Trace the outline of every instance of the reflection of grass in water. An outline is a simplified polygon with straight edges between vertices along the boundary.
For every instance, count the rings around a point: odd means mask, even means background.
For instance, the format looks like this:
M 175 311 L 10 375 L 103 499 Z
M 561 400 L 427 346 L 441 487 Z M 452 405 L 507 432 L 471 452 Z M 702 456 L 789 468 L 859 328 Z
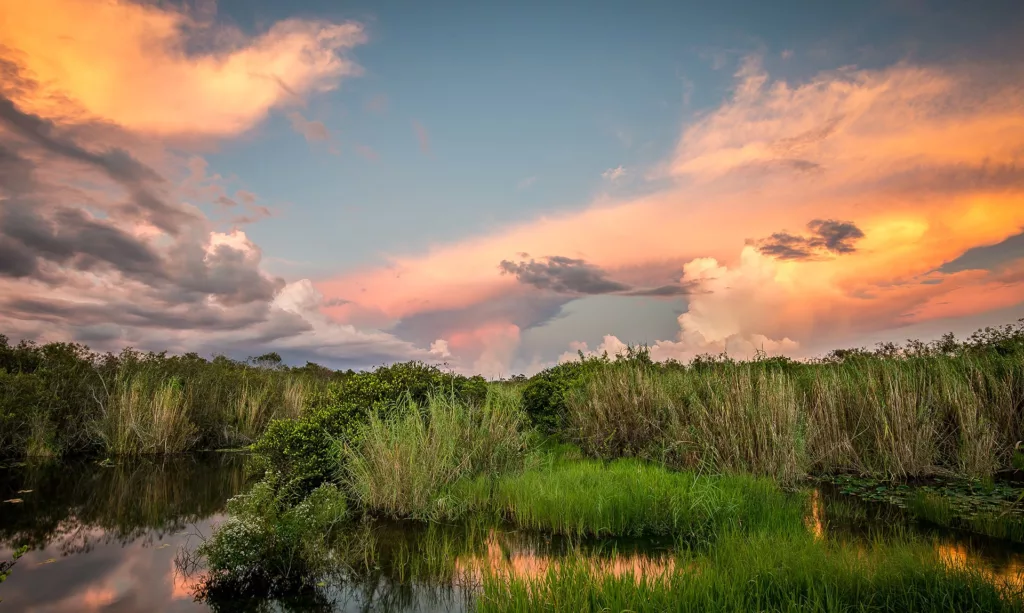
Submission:
M 943 527 L 967 531 L 1019 543 L 1024 542 L 1024 507 L 1021 503 L 1024 498 L 1024 489 L 1010 484 L 979 480 L 974 481 L 937 479 L 915 484 L 885 482 L 873 479 L 845 475 L 828 479 L 843 496 L 829 503 L 834 514 L 849 506 L 849 512 L 863 515 L 869 512 L 874 516 L 885 513 L 905 523 L 914 518 Z M 843 518 L 850 521 L 861 521 L 858 517 L 851 516 Z
M 839 541 L 827 533 L 818 541 L 805 532 L 779 532 L 771 527 L 742 533 L 731 528 L 720 535 L 714 546 L 689 549 L 683 543 L 672 552 L 643 546 L 619 548 L 615 541 L 551 537 L 532 531 L 503 530 L 483 521 L 455 525 L 360 521 L 339 532 L 333 548 L 334 572 L 322 576 L 318 594 L 329 600 L 344 597 L 365 604 L 368 610 L 399 610 L 416 605 L 447 611 L 458 603 L 485 611 L 592 610 L 605 606 L 609 610 L 816 610 L 941 610 L 1010 611 L 1024 603 L 1017 583 L 1002 598 L 992 583 L 1010 576 L 1012 568 L 994 570 L 974 563 L 974 552 L 961 547 L 933 549 L 931 542 L 890 531 L 884 538 Z M 820 517 L 827 527 L 836 519 L 825 507 Z M 953 564 L 949 561 L 960 551 L 970 563 Z M 218 594 L 225 603 L 236 596 Z
M 107 468 L 92 463 L 32 464 L 8 472 L 0 486 L 12 490 L 33 490 L 22 496 L 25 502 L 0 509 L 0 542 L 11 544 L 27 544 L 37 548 L 60 541 L 67 551 L 88 550 L 97 537 L 124 543 L 132 541 L 151 531 L 159 533 L 181 529 L 188 524 L 222 512 L 227 499 L 245 487 L 244 458 L 237 454 L 211 454 L 202 456 L 171 456 L 125 460 Z
M 953 506 L 949 498 L 929 491 L 917 490 L 908 500 L 908 509 L 918 517 L 941 526 L 964 529 L 981 534 L 1015 542 L 1024 542 L 1024 522 L 1020 515 L 1003 512 L 980 512 L 972 514 L 963 514 Z
M 680 563 L 639 575 L 608 573 L 581 557 L 571 558 L 539 575 L 510 577 L 503 573 L 485 573 L 477 610 L 486 611 L 673 611 L 802 610 L 835 611 L 859 610 L 900 611 L 1017 611 L 1024 607 L 1024 596 L 1018 588 L 1001 592 L 979 571 L 947 566 L 926 544 L 917 542 L 876 543 L 859 550 L 827 543 L 817 543 L 807 536 L 758 534 L 726 536 L 707 554 L 681 554 Z

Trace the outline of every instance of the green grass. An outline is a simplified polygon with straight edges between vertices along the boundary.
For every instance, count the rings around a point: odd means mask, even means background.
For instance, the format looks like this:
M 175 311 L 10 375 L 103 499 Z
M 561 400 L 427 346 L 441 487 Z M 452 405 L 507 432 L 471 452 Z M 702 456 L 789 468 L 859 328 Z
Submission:
M 731 529 L 756 530 L 769 528 L 778 531 L 801 530 L 805 498 L 801 495 L 787 495 L 769 480 L 745 476 L 706 476 L 676 472 L 637 459 L 623 459 L 607 463 L 595 460 L 556 460 L 537 468 L 499 478 L 493 484 L 489 506 L 498 516 L 526 529 L 575 536 L 674 536 L 690 542 L 710 542 L 718 533 Z
M 550 611 L 666 612 L 803 611 L 839 612 L 856 611 L 896 612 L 911 611 L 973 611 L 984 612 L 1021 611 L 1024 603 L 1020 587 L 997 586 L 981 573 L 960 567 L 948 568 L 928 546 L 919 542 L 875 544 L 861 550 L 816 543 L 805 536 L 730 535 L 706 555 L 682 555 L 675 565 L 641 575 L 608 573 L 585 557 L 575 557 L 553 566 L 540 576 L 511 576 L 501 571 L 485 573 L 477 610 L 484 613 Z

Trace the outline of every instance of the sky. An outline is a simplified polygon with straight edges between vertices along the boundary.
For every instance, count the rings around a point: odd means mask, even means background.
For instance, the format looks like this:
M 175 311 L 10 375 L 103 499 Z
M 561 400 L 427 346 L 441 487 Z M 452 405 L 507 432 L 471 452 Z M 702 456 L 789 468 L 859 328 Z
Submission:
M 289 363 L 360 369 L 397 361 L 420 360 L 490 377 L 529 374 L 575 356 L 646 344 L 659 361 L 726 352 L 742 360 L 760 351 L 807 359 L 837 348 L 958 333 L 1024 318 L 1024 4 L 1018 1 L 698 2 L 348 2 L 337 0 L 0 0 L 0 333 L 13 340 L 75 341 L 103 351 L 126 347 L 242 357 L 277 351 Z

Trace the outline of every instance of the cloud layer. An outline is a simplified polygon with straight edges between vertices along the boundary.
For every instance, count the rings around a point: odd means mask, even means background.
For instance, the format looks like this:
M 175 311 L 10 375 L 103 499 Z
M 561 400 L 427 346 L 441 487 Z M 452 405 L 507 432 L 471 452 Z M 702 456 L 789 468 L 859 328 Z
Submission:
M 333 86 L 359 70 L 342 52 L 364 40 L 360 25 L 293 20 L 280 22 L 254 37 L 167 8 L 117 1 L 44 0 L 5 6 L 0 28 L 0 200 L 0 331 L 14 338 L 82 341 L 105 350 L 131 345 L 145 349 L 240 353 L 272 347 L 295 360 L 320 359 L 339 365 L 361 366 L 399 359 L 431 358 L 430 351 L 385 333 L 330 321 L 320 311 L 329 301 L 307 280 L 284 281 L 263 270 L 261 249 L 238 227 L 272 215 L 255 194 L 240 188 L 230 197 L 223 177 L 209 173 L 205 160 L 188 152 L 188 142 L 242 133 L 274 109 Z M 311 141 L 328 137 L 322 123 L 307 121 L 294 110 L 292 119 Z M 206 216 L 200 204 L 227 215 L 221 220 Z
M 655 356 L 686 359 L 700 352 L 727 350 L 749 355 L 756 349 L 797 353 L 814 344 L 855 342 L 859 335 L 933 319 L 968 316 L 1024 303 L 1024 260 L 1012 261 L 995 270 L 943 272 L 936 269 L 973 248 L 1000 243 L 1024 229 L 1024 186 L 1017 170 L 1024 162 L 1024 102 L 1017 70 L 899 64 L 876 70 L 846 69 L 822 73 L 802 83 L 774 82 L 753 58 L 740 66 L 732 98 L 683 130 L 675 154 L 656 174 L 670 179 L 668 188 L 640 198 L 597 201 L 582 212 L 541 218 L 489 234 L 435 247 L 424 253 L 393 257 L 386 268 L 359 271 L 319 284 L 326 295 L 350 298 L 352 303 L 331 312 L 336 319 L 399 321 L 437 310 L 477 309 L 510 293 L 513 281 L 543 291 L 583 294 L 613 291 L 640 277 L 651 286 L 687 284 L 689 295 L 677 336 L 656 343 Z M 560 257 L 527 261 L 516 253 L 560 253 Z M 472 326 L 482 329 L 509 323 L 498 318 Z M 778 229 L 801 227 L 807 232 L 795 234 Z M 651 275 L 662 275 L 664 282 L 649 283 Z M 489 262 L 502 262 L 497 275 Z
M 791 82 L 772 78 L 754 56 L 741 63 L 729 96 L 685 126 L 670 157 L 646 173 L 632 163 L 607 170 L 595 183 L 640 184 L 643 176 L 655 179 L 637 197 L 599 197 L 581 210 L 529 220 L 410 253 L 386 254 L 386 262 L 317 281 L 278 278 L 264 270 L 262 251 L 242 228 L 278 213 L 251 191 L 232 188 L 196 154 L 200 147 L 243 134 L 277 110 L 310 142 L 332 142 L 328 127 L 303 115 L 304 101 L 362 73 L 348 53 L 367 39 L 360 24 L 290 19 L 251 33 L 217 23 L 213 15 L 121 0 L 39 0 L 5 5 L 0 33 L 0 327 L 8 336 L 84 340 L 98 346 L 254 352 L 272 347 L 293 360 L 318 359 L 359 366 L 397 359 L 447 359 L 464 371 L 507 375 L 525 364 L 519 353 L 522 332 L 557 322 L 566 303 L 596 295 L 642 296 L 679 305 L 678 329 L 651 347 L 655 359 L 687 359 L 700 352 L 784 352 L 798 355 L 921 322 L 972 316 L 1024 303 L 1024 257 L 1016 248 L 1024 226 L 1024 83 L 1019 64 L 946 66 L 899 63 L 877 69 L 842 68 Z M 631 339 L 628 320 L 617 330 L 597 330 L 568 349 L 618 351 Z M 411 128 L 423 154 L 433 155 L 428 130 L 416 120 Z M 369 108 L 383 115 L 386 98 L 377 97 Z M 363 157 L 377 158 L 372 148 L 353 144 Z M 534 368 L 557 357 L 530 360 Z

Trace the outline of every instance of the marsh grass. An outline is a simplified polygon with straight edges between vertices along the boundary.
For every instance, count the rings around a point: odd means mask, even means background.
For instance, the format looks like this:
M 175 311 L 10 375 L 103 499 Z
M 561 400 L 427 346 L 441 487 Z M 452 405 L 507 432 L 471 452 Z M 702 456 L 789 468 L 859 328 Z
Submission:
M 741 362 L 725 361 L 686 367 L 663 367 L 639 360 L 608 362 L 592 368 L 584 382 L 566 395 L 565 435 L 589 455 L 602 458 L 643 457 L 675 467 L 770 476 L 789 484 L 808 474 L 855 472 L 893 478 L 934 475 L 985 476 L 1012 465 L 1016 443 L 1024 438 L 1022 419 L 1024 403 L 1024 364 L 1011 358 L 965 355 L 952 356 L 904 357 L 855 356 L 839 361 L 805 364 L 762 361 Z
M 981 571 L 944 565 L 937 554 L 923 542 L 876 543 L 859 550 L 812 542 L 806 535 L 731 535 L 721 539 L 714 549 L 705 554 L 681 554 L 679 563 L 644 573 L 608 574 L 582 556 L 566 560 L 538 576 L 511 576 L 506 573 L 484 573 L 477 610 L 483 612 L 572 611 L 806 611 L 1020 611 L 1024 603 L 1020 586 L 994 584 Z
M 114 381 L 96 425 L 99 437 L 106 449 L 115 454 L 172 453 L 183 451 L 191 446 L 197 430 L 188 417 L 183 386 L 178 379 L 163 379 L 148 370 L 129 371 L 125 369 Z
M 410 400 L 386 418 L 372 414 L 360 440 L 347 454 L 346 481 L 356 499 L 373 512 L 389 517 L 427 519 L 459 516 L 465 512 L 464 498 L 452 496 L 449 488 L 461 480 L 479 475 L 495 475 L 522 468 L 532 439 L 525 429 L 519 396 L 514 392 L 492 385 L 484 403 L 478 407 L 449 395 L 432 394 L 423 408 Z
M 519 473 L 498 478 L 494 483 L 489 506 L 499 517 L 525 529 L 572 536 L 671 536 L 693 544 L 708 544 L 725 530 L 802 530 L 802 518 L 805 501 L 803 495 L 783 493 L 773 482 L 748 476 L 702 476 L 691 473 L 679 473 L 638 459 L 623 459 L 610 462 L 565 459 Z
M 791 483 L 802 474 L 804 443 L 795 384 L 786 375 L 749 364 L 724 365 L 710 370 L 680 370 L 665 372 L 643 363 L 612 362 L 592 376 L 586 385 L 567 399 L 567 419 L 570 436 L 589 454 L 606 458 L 637 456 L 664 462 L 672 466 L 697 468 L 712 471 L 742 472 L 772 476 Z

